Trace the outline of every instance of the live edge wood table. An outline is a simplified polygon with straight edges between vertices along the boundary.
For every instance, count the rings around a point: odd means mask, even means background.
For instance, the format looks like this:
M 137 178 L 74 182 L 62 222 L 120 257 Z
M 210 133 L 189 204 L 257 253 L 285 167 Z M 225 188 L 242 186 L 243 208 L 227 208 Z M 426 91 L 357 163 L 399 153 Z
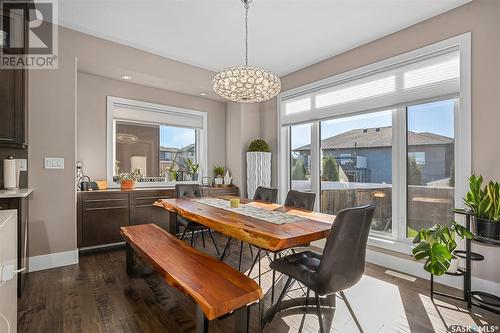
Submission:
M 255 260 L 259 259 L 261 249 L 272 252 L 275 254 L 290 248 L 301 246 L 328 237 L 335 216 L 323 214 L 265 202 L 244 199 L 240 199 L 242 203 L 249 204 L 264 209 L 282 212 L 303 218 L 303 220 L 282 224 L 277 224 L 240 214 L 221 208 L 208 205 L 192 199 L 163 199 L 155 202 L 155 206 L 162 207 L 169 212 L 170 225 L 169 232 L 175 234 L 175 226 L 176 216 L 180 215 L 192 221 L 199 223 L 228 236 L 252 244 L 260 249 Z M 259 261 L 258 285 L 261 285 L 260 259 Z M 273 284 L 271 301 L 274 297 L 274 270 L 273 273 Z M 259 302 L 259 315 L 262 320 L 261 302 Z M 219 197 L 229 200 L 232 196 Z
M 121 233 L 126 242 L 126 257 L 127 275 L 135 277 L 134 251 L 141 257 L 149 262 L 168 284 L 193 299 L 197 305 L 197 333 L 207 333 L 209 321 L 223 316 L 233 311 L 235 315 L 235 333 L 248 333 L 248 323 L 249 305 L 263 297 L 261 289 L 256 282 L 230 266 L 189 246 L 153 223 L 133 226 L 121 227 Z

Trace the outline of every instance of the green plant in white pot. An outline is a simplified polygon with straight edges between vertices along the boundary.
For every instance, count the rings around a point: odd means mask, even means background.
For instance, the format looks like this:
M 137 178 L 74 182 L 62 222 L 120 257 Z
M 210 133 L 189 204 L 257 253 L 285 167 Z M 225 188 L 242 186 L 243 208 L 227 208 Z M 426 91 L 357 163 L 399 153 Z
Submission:
M 483 177 L 472 175 L 469 179 L 469 190 L 464 199 L 464 204 L 468 207 L 468 211 L 472 216 L 472 228 L 475 234 L 482 237 L 499 241 L 500 239 L 500 184 L 496 182 L 491 181 L 483 187 Z
M 251 141 L 247 152 L 247 197 L 252 198 L 258 186 L 265 186 L 269 187 L 271 183 L 271 162 L 272 156 L 269 145 L 264 139 L 256 139 Z
M 191 175 L 191 179 L 194 181 L 198 181 L 198 174 L 200 166 L 199 163 L 194 163 L 189 157 L 187 160 L 187 165 L 189 174 Z
M 414 238 L 413 243 L 418 244 L 412 251 L 413 255 L 417 260 L 421 260 L 425 259 L 424 268 L 425 270 L 434 275 L 439 276 L 444 274 L 449 270 L 451 263 L 454 258 L 453 253 L 457 246 L 455 239 L 457 235 L 461 238 L 465 238 L 472 239 L 474 236 L 469 230 L 454 221 L 451 221 L 451 225 L 444 225 L 437 224 L 430 228 L 420 230 L 416 237 Z

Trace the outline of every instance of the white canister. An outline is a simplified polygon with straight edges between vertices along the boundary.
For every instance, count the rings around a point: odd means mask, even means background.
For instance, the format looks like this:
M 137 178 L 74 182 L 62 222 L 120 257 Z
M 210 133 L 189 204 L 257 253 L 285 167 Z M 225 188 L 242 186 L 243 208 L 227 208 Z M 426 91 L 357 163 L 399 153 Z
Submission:
M 7 189 L 14 189 L 19 187 L 19 182 L 20 166 L 12 156 L 9 156 L 8 158 L 4 160 L 3 164 L 4 168 L 4 187 Z
M 0 31 L 0 47 L 6 46 L 7 44 L 7 33 L 5 31 L 1 30 Z

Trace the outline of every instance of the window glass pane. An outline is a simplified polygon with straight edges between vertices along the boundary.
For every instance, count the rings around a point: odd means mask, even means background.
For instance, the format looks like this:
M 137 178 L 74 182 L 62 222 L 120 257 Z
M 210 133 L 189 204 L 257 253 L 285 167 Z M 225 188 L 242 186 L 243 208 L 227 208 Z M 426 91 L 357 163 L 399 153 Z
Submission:
M 408 195 L 407 216 L 407 236 L 413 238 L 421 228 L 427 228 L 437 224 L 446 224 L 453 218 L 452 209 L 454 205 L 454 116 L 455 100 L 450 100 L 442 101 L 412 106 L 407 108 L 407 143 L 408 147 L 407 170 Z
M 185 128 L 161 125 L 160 128 L 160 169 L 163 176 L 170 167 L 175 159 L 174 170 L 189 171 L 187 165 L 187 158 L 191 159 L 193 162 L 197 162 L 196 151 L 197 153 L 196 144 L 196 130 L 191 128 Z
M 159 145 L 159 125 L 148 125 L 116 121 L 116 159 L 119 163 L 120 172 L 128 172 L 131 170 L 140 169 L 143 177 L 157 177 L 159 174 L 158 153 Z
M 385 111 L 331 120 L 321 123 L 321 213 L 336 214 L 342 209 L 369 204 L 377 206 L 371 230 L 392 235 L 392 111 Z
M 116 121 L 116 159 L 119 164 L 120 172 L 126 172 L 136 169 L 140 169 L 142 178 L 151 177 L 170 177 L 168 171 L 174 162 L 173 170 L 177 171 L 189 171 L 187 167 L 187 159 L 190 158 L 193 162 L 197 162 L 196 133 L 196 129 L 161 125 L 142 124 L 130 122 Z M 189 176 L 186 172 L 183 178 L 186 181 Z
M 290 161 L 291 170 L 290 168 L 291 189 L 295 190 L 311 192 L 312 191 L 310 175 L 311 165 L 310 163 L 311 159 L 311 124 L 303 124 L 305 125 L 290 126 L 291 152 Z

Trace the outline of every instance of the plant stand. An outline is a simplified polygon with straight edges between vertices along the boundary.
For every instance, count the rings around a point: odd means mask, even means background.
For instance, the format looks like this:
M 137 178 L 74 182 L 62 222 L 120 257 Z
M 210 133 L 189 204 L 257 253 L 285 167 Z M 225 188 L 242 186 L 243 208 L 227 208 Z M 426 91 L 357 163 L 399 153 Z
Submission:
M 472 251 L 472 243 L 474 242 L 493 246 L 500 247 L 500 241 L 496 241 L 491 239 L 487 239 L 480 237 L 476 237 L 472 240 L 466 238 L 466 246 L 465 250 L 456 250 L 452 253 L 457 257 L 465 259 L 466 267 L 458 269 L 457 273 L 446 272 L 447 275 L 462 276 L 464 279 L 463 297 L 459 297 L 445 293 L 434 291 L 434 275 L 431 273 L 430 286 L 430 296 L 433 300 L 434 295 L 438 295 L 466 302 L 469 310 L 471 309 L 473 305 L 478 307 L 495 313 L 500 315 L 500 297 L 481 291 L 473 291 L 471 286 L 472 274 L 472 261 L 484 261 L 484 256 L 478 253 Z M 466 227 L 470 232 L 471 228 L 471 216 L 466 210 L 456 209 L 453 212 L 459 214 L 466 216 Z

